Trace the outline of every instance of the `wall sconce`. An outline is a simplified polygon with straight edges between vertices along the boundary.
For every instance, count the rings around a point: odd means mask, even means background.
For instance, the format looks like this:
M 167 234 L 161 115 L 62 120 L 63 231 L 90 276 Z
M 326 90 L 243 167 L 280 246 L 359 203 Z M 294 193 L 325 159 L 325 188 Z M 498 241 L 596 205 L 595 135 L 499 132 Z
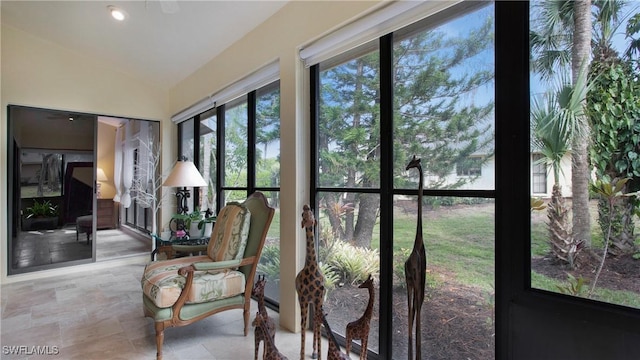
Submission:
M 101 168 L 97 168 L 97 172 L 96 177 L 97 180 L 96 187 L 97 198 L 100 199 L 101 197 L 101 183 L 104 182 L 108 181 L 108 179 L 103 169 Z
M 193 162 L 185 160 L 187 159 L 183 157 L 176 162 L 176 163 L 170 174 L 164 182 L 162 186 L 169 187 L 176 187 L 181 188 L 176 193 L 178 206 L 177 213 L 180 214 L 184 214 L 188 213 L 188 207 L 187 200 L 190 196 L 188 187 L 203 187 L 208 185 L 199 172 Z

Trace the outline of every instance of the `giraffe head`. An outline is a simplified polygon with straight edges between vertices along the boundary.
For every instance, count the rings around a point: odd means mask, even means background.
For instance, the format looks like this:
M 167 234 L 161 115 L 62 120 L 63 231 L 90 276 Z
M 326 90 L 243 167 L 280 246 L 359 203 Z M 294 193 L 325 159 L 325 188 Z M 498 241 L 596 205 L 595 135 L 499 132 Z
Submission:
M 415 154 L 412 159 L 409 163 L 406 168 L 406 170 L 408 170 L 412 168 L 420 168 L 421 166 L 421 159 L 416 157 Z
M 313 213 L 309 205 L 305 204 L 303 207 L 302 220 L 301 225 L 302 228 L 309 227 L 316 225 L 316 221 Z
M 253 287 L 252 292 L 252 296 L 253 296 L 257 297 L 259 295 L 263 295 L 266 282 L 265 276 L 263 275 L 258 275 L 258 278 Z
M 361 288 L 368 288 L 373 287 L 373 279 L 371 274 L 369 274 L 368 278 L 362 283 L 357 287 Z

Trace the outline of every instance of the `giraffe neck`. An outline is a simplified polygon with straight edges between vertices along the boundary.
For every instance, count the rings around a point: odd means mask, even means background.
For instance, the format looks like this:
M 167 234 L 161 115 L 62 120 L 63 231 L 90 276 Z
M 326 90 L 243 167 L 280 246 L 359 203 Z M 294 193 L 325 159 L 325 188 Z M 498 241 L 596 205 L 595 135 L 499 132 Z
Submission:
M 369 294 L 369 298 L 367 306 L 365 310 L 364 315 L 366 317 L 371 317 L 372 311 L 373 310 L 374 296 L 373 286 L 369 286 L 368 289 Z
M 306 248 L 305 267 L 308 267 L 312 265 L 317 263 L 316 258 L 315 243 L 315 239 L 312 225 L 311 227 L 306 227 Z
M 423 245 L 422 225 L 423 200 L 423 171 L 421 166 L 417 167 L 419 174 L 418 200 L 417 222 L 416 239 L 415 237 L 414 248 Z
M 259 298 L 258 296 L 258 310 L 261 315 L 267 315 L 267 312 L 264 301 L 264 296 L 260 296 Z

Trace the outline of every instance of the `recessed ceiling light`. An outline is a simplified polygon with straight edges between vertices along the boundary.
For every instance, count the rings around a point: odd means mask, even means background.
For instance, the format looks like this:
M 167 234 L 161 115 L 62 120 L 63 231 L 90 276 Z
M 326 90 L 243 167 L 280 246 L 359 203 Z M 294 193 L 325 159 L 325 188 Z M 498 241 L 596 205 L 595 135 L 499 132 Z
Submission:
M 108 5 L 110 6 L 107 6 L 109 12 L 113 18 L 119 21 L 123 21 L 126 17 L 126 13 L 122 10 L 112 5 Z

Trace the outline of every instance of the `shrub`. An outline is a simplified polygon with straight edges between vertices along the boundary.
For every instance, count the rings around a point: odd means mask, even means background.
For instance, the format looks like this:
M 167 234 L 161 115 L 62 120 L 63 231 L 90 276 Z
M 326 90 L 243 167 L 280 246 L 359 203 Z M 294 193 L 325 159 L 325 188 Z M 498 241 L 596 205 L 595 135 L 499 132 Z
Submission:
M 280 271 L 280 249 L 279 245 L 264 245 L 261 255 L 260 261 L 257 268 L 257 271 L 264 274 L 267 280 L 275 283 L 279 283 Z
M 40 202 L 38 200 L 34 200 L 34 204 L 32 206 L 25 209 L 25 215 L 27 219 L 31 218 L 46 217 L 58 217 L 58 211 L 57 206 L 51 204 L 51 202 L 47 200 Z

